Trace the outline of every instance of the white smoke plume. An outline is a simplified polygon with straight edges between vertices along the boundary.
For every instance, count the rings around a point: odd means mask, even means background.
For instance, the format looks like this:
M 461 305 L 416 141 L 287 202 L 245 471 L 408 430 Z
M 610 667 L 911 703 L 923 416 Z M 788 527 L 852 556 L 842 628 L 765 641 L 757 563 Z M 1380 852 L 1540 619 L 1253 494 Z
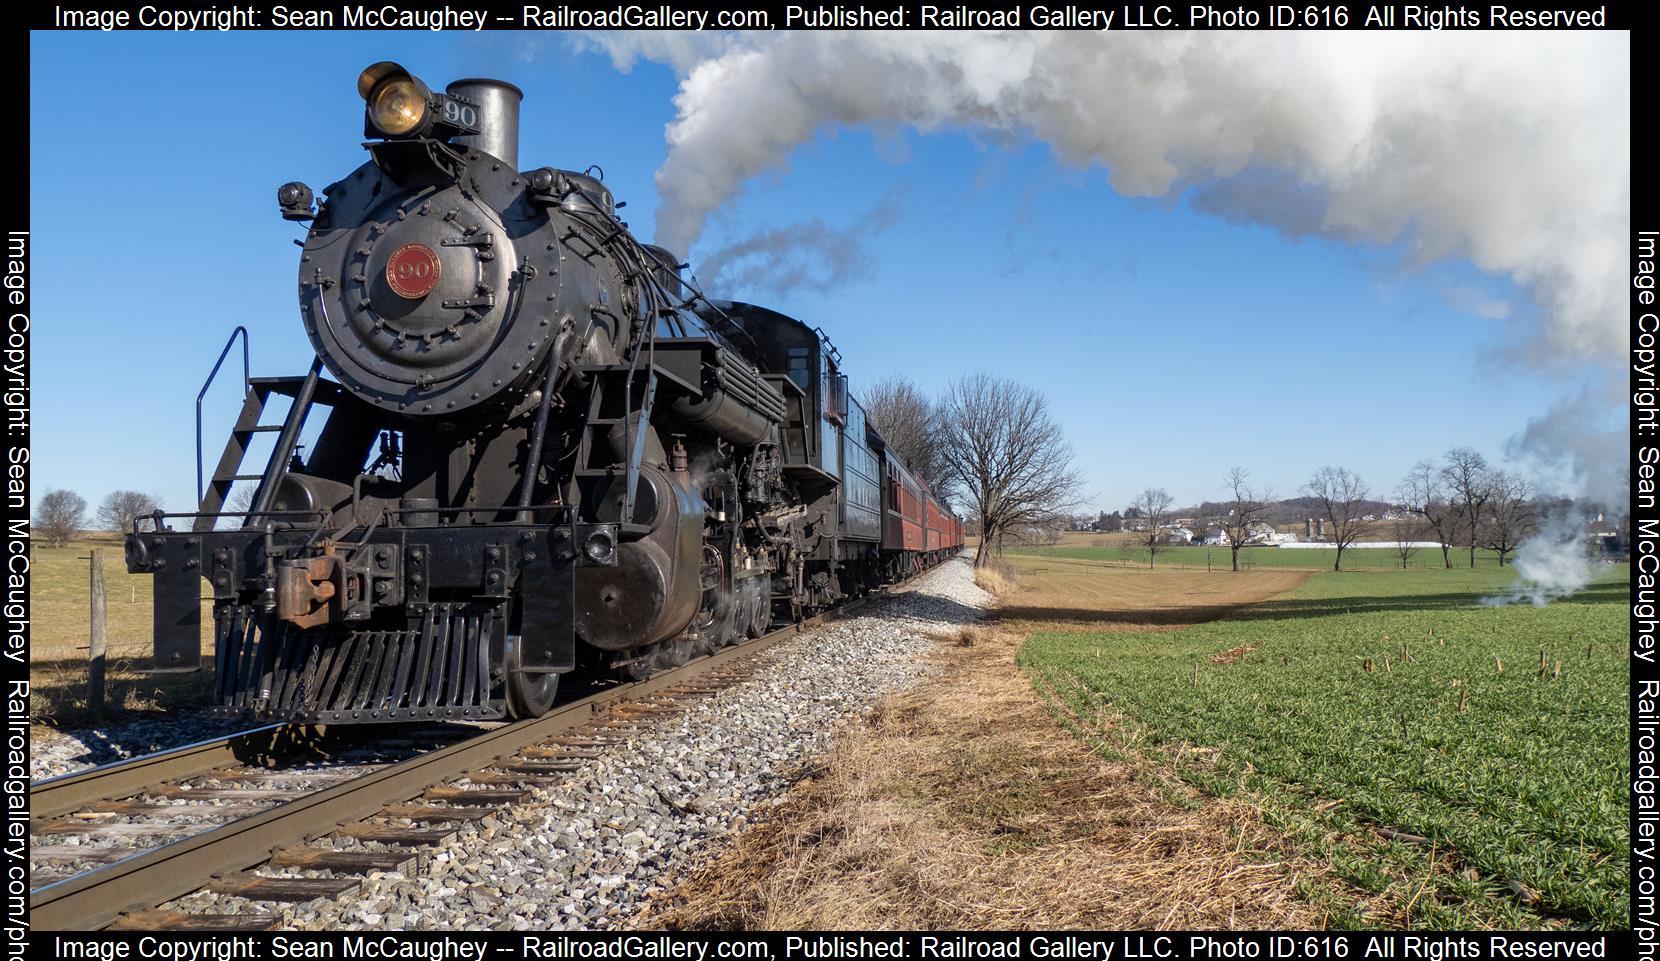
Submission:
M 675 250 L 690 250 L 710 216 L 755 176 L 783 168 L 793 150 L 834 127 L 907 125 L 926 132 L 957 127 L 987 138 L 1035 136 L 1070 166 L 1102 169 L 1114 189 L 1128 196 L 1158 196 L 1192 188 L 1195 206 L 1220 215 L 1271 225 L 1285 232 L 1398 249 L 1414 264 L 1460 257 L 1529 291 L 1539 308 L 1528 351 L 1539 361 L 1596 361 L 1614 367 L 1627 342 L 1623 293 L 1630 184 L 1629 37 L 1613 33 L 1158 33 L 785 32 L 712 37 L 603 35 L 589 39 L 624 69 L 639 56 L 668 63 L 682 74 L 676 118 L 667 128 L 669 155 L 655 176 L 660 194 L 656 240 Z
M 1595 508 L 1617 514 L 1629 503 L 1630 452 L 1628 424 L 1622 418 L 1611 423 L 1608 415 L 1622 412 L 1620 397 L 1611 395 L 1599 400 L 1599 394 L 1587 391 L 1539 416 L 1530 419 L 1523 430 L 1509 442 L 1507 452 L 1512 459 L 1527 460 L 1562 473 L 1564 486 Z
M 1486 599 L 1490 604 L 1531 603 L 1539 607 L 1582 590 L 1596 574 L 1596 562 L 1586 537 L 1594 515 L 1621 516 L 1629 502 L 1629 471 L 1630 451 L 1625 426 L 1611 427 L 1600 415 L 1613 404 L 1598 404 L 1592 394 L 1586 393 L 1529 421 L 1524 430 L 1509 443 L 1509 455 L 1566 472 L 1563 481 L 1579 498 L 1571 510 L 1553 512 L 1543 520 L 1539 530 L 1519 546 L 1514 564 L 1519 579 L 1507 595 Z
M 1583 590 L 1596 574 L 1595 565 L 1589 552 L 1586 534 L 1589 515 L 1582 509 L 1554 513 L 1544 521 L 1539 531 L 1520 546 L 1513 562 L 1518 579 L 1507 593 L 1482 599 L 1482 603 L 1490 607 L 1521 603 L 1543 606 Z
M 801 222 L 773 226 L 726 245 L 700 259 L 700 284 L 717 291 L 761 290 L 780 295 L 792 290 L 830 291 L 875 268 L 866 240 L 890 227 L 900 215 L 897 194 L 891 194 L 874 208 L 855 218 L 849 226 L 837 229 L 816 218 Z

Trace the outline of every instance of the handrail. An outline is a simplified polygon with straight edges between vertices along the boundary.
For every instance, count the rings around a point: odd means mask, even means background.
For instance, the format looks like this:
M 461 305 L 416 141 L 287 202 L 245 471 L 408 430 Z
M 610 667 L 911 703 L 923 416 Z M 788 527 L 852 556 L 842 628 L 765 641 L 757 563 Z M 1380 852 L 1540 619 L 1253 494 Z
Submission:
M 132 533 L 137 534 L 171 531 L 173 529 L 161 527 L 162 523 L 170 519 L 223 518 L 228 517 L 244 518 L 251 515 L 265 517 L 315 517 L 320 525 L 328 520 L 327 512 L 320 509 L 312 509 L 272 510 L 258 512 L 238 511 L 200 512 L 165 512 L 159 510 L 134 519 Z M 151 531 L 144 531 L 140 525 L 146 521 L 150 521 L 156 525 Z
M 287 469 L 289 458 L 293 455 L 306 419 L 310 410 L 322 367 L 322 359 L 320 354 L 313 362 L 305 379 L 295 395 L 291 409 L 284 421 L 270 459 L 263 473 L 253 501 L 249 509 L 250 515 L 270 511 L 275 500 L 277 484 Z
M 239 334 L 242 339 L 244 398 L 249 388 L 249 337 L 245 326 L 239 325 L 234 329 L 197 396 L 195 403 L 195 422 L 197 473 L 197 504 L 199 508 L 202 503 L 204 495 L 202 456 L 202 402 Z
M 468 507 L 386 506 L 379 508 L 382 513 L 393 516 L 433 513 L 474 516 L 475 521 L 466 527 L 523 527 L 530 523 L 522 520 L 476 521 L 477 515 L 494 514 L 519 516 L 524 510 L 515 504 Z M 136 526 L 143 521 L 192 519 L 207 517 L 217 518 L 250 516 L 275 518 L 302 517 L 316 518 L 319 525 L 326 525 L 329 519 L 326 511 L 314 508 L 287 510 L 199 512 L 156 512 L 135 520 L 134 533 L 145 533 Z M 529 510 L 534 512 L 551 511 L 564 512 L 568 517 L 563 523 L 577 523 L 570 515 L 570 508 L 565 505 L 546 504 L 530 506 Z

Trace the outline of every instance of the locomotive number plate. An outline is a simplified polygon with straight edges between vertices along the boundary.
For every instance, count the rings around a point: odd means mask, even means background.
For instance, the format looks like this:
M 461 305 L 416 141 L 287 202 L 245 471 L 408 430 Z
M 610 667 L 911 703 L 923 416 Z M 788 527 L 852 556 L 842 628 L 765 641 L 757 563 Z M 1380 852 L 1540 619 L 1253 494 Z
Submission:
M 411 300 L 423 297 L 430 293 L 438 282 L 441 272 L 441 262 L 433 250 L 420 243 L 408 243 L 396 249 L 388 260 L 385 273 L 388 286 L 400 297 Z

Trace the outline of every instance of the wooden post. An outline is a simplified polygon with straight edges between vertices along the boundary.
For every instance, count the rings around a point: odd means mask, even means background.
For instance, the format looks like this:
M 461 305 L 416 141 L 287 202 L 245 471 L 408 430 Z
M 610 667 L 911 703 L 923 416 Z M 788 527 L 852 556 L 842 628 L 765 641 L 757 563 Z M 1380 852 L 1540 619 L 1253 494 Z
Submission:
M 97 711 L 103 709 L 105 690 L 105 676 L 107 637 L 107 620 L 105 582 L 103 567 L 103 549 L 93 547 L 90 552 L 90 594 L 91 616 L 89 663 L 88 705 L 90 710 Z

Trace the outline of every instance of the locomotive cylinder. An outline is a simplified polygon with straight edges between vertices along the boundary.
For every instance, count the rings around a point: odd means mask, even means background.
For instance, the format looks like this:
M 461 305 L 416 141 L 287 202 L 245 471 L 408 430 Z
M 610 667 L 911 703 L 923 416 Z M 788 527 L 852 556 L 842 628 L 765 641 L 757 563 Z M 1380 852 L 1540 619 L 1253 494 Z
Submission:
M 578 568 L 575 630 L 587 643 L 602 650 L 619 651 L 670 638 L 684 629 L 696 612 L 699 601 L 699 565 L 701 559 L 705 505 L 684 474 L 643 465 L 640 470 L 634 520 L 646 523 L 652 531 L 644 538 L 617 545 L 615 564 Z

